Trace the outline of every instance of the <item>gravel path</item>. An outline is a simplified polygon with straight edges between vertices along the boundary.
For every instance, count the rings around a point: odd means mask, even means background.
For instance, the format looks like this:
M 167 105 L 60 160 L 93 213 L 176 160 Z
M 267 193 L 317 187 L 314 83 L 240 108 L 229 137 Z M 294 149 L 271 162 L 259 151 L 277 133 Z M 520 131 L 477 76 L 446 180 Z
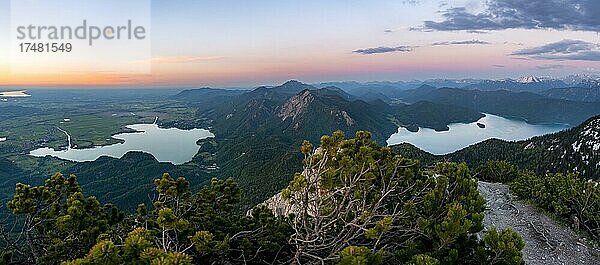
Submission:
M 496 226 L 499 230 L 510 227 L 520 233 L 526 244 L 523 250 L 525 263 L 534 265 L 541 264 L 581 264 L 600 265 L 600 250 L 595 249 L 582 238 L 573 232 L 570 228 L 558 223 L 541 213 L 532 206 L 520 201 L 510 193 L 507 185 L 493 183 L 479 182 L 479 191 L 487 200 L 484 223 L 486 227 Z

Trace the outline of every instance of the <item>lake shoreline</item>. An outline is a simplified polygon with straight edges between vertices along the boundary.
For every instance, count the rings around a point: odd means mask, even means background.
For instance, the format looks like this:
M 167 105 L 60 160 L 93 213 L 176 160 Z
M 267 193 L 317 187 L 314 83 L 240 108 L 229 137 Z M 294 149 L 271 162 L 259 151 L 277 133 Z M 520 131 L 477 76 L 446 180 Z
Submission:
M 60 150 L 55 150 L 49 147 L 43 147 L 30 151 L 29 155 L 36 157 L 41 157 L 50 156 L 65 160 L 76 162 L 81 162 L 94 161 L 100 157 L 105 156 L 119 158 L 131 151 L 138 151 L 148 153 L 152 155 L 160 162 L 170 162 L 174 164 L 183 164 L 190 161 L 197 153 L 200 147 L 197 143 L 203 139 L 215 137 L 213 133 L 206 129 L 199 128 L 190 130 L 183 130 L 175 128 L 161 128 L 157 123 L 151 124 L 136 124 L 124 126 L 129 132 L 113 134 L 112 138 L 122 142 L 108 145 L 102 145 L 85 148 L 71 148 Z
M 397 132 L 391 135 L 386 142 L 389 146 L 404 143 L 409 143 L 427 152 L 437 155 L 443 155 L 454 152 L 486 140 L 494 138 L 510 141 L 519 141 L 528 139 L 533 137 L 558 132 L 570 128 L 570 126 L 563 124 L 553 124 L 549 125 L 533 124 L 528 123 L 520 119 L 513 119 L 486 113 L 484 117 L 472 123 L 454 123 L 448 125 L 449 130 L 445 131 L 439 131 L 432 129 L 419 127 L 415 133 L 415 128 L 410 128 L 399 127 Z
M 125 125 L 120 128 L 120 131 L 114 133 L 110 135 L 110 138 L 117 141 L 114 143 L 108 143 L 87 145 L 82 147 L 80 145 L 76 148 L 71 147 L 71 149 L 83 150 L 87 149 L 91 149 L 108 146 L 116 144 L 121 144 L 125 142 L 120 139 L 113 137 L 122 134 L 127 134 L 142 133 L 145 131 L 136 130 L 128 127 L 133 125 Z M 191 128 L 181 128 L 181 126 L 164 126 L 160 123 L 156 123 L 160 129 L 166 129 L 164 130 L 173 129 L 177 129 L 185 131 L 189 131 L 198 129 L 203 130 L 210 130 L 206 128 L 199 128 L 195 127 L 190 129 Z M 51 148 L 55 151 L 65 151 L 67 146 L 65 145 L 61 145 L 56 148 Z M 36 148 L 32 148 L 29 150 L 25 150 L 28 152 L 41 148 L 44 148 L 48 146 L 39 146 Z M 89 142 L 91 141 L 85 140 L 78 140 L 81 141 Z M 136 125 L 145 125 L 143 124 L 133 124 Z M 153 125 L 148 123 L 147 125 Z

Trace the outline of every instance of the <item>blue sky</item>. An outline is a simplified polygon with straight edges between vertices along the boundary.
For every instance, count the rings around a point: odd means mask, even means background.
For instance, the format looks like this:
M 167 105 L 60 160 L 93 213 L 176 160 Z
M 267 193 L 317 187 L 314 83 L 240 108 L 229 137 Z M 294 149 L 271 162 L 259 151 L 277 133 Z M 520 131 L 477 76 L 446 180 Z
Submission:
M 597 73 L 600 68 L 600 38 L 597 33 L 600 28 L 600 0 L 534 0 L 525 2 L 516 0 L 462 1 L 415 0 L 397 1 L 321 1 L 312 0 L 296 1 L 182 1 L 152 1 L 151 17 L 152 45 L 151 55 L 152 71 L 150 75 L 137 76 L 115 73 L 118 77 L 109 80 L 123 80 L 134 85 L 205 86 L 247 86 L 278 83 L 290 79 L 312 82 L 343 80 L 403 80 L 433 78 L 499 78 L 529 75 L 562 76 L 574 73 Z M 25 79 L 55 83 L 75 83 L 82 78 L 70 80 L 68 74 L 51 72 L 57 67 L 48 67 L 49 74 L 40 79 L 24 76 L 12 76 L 9 71 L 8 54 L 0 52 L 0 84 L 27 84 Z M 8 36 L 9 0 L 0 0 L 0 36 Z M 10 41 L 0 38 L 0 50 L 7 50 Z M 123 15 L 136 10 L 115 9 Z M 61 80 L 52 80 L 53 76 L 60 76 Z M 90 69 L 90 76 L 96 74 Z

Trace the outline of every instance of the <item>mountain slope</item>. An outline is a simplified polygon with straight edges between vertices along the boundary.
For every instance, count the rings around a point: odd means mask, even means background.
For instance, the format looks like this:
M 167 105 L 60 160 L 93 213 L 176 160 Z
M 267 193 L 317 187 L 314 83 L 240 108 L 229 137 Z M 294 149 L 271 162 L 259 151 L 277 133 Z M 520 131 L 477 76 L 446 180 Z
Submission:
M 361 101 L 349 101 L 346 93 L 335 88 L 319 89 L 294 81 L 275 87 L 261 87 L 238 96 L 228 102 L 224 102 L 211 111 L 199 115 L 207 115 L 213 122 L 214 131 L 216 135 L 214 150 L 210 150 L 210 154 L 214 155 L 216 162 L 221 169 L 219 175 L 223 177 L 234 177 L 247 192 L 243 196 L 247 207 L 265 199 L 286 185 L 295 171 L 299 170 L 302 157 L 298 149 L 305 138 L 317 144 L 321 136 L 340 129 L 350 134 L 362 128 L 373 128 L 375 132 L 383 130 L 378 128 L 386 128 L 387 132 L 378 134 L 382 141 L 397 129 L 392 122 L 383 123 L 385 116 L 368 110 L 371 106 Z M 378 127 L 368 122 L 381 121 L 383 125 Z M 374 115 L 368 120 L 366 114 Z
M 8 196 L 10 194 L 14 194 L 14 189 L 16 184 L 24 178 L 24 172 L 16 165 L 11 161 L 5 158 L 0 157 L 0 200 L 3 202 L 7 202 L 5 196 Z
M 400 124 L 402 126 L 412 131 L 417 131 L 419 127 L 424 127 L 431 128 L 437 131 L 445 131 L 449 130 L 448 125 L 452 123 L 467 122 L 474 122 L 484 117 L 482 113 L 466 108 L 445 104 L 440 104 L 424 101 L 420 101 L 413 104 L 396 106 L 395 107 L 394 115 Z
M 194 163 L 190 163 L 177 166 L 170 163 L 163 163 L 159 162 L 150 154 L 139 152 L 129 152 L 119 159 L 107 157 L 101 157 L 94 161 L 88 162 L 78 163 L 62 172 L 64 174 L 75 174 L 81 186 L 87 191 L 89 191 L 102 202 L 111 202 L 123 209 L 134 210 L 138 203 L 149 202 L 150 195 L 153 194 L 154 184 L 154 179 L 159 178 L 165 172 L 169 173 L 174 177 L 185 176 L 190 183 L 192 187 L 198 187 L 203 183 L 211 179 L 211 174 Z
M 383 143 L 398 127 L 390 120 L 389 112 L 391 111 L 390 107 L 384 104 L 370 104 L 361 100 L 350 101 L 346 100 L 339 95 L 333 94 L 327 89 L 322 89 L 313 91 L 306 90 L 292 97 L 285 102 L 280 109 L 277 115 L 281 120 L 282 124 L 281 128 L 284 133 L 293 135 L 297 138 L 304 137 L 314 141 L 318 141 L 324 132 L 332 132 L 336 130 L 341 130 L 352 136 L 356 131 L 369 129 L 373 131 L 374 138 Z
M 558 88 L 547 90 L 540 92 L 540 94 L 551 98 L 561 99 L 566 100 L 588 102 L 600 102 L 600 86 L 595 87 L 580 87 L 562 88 Z

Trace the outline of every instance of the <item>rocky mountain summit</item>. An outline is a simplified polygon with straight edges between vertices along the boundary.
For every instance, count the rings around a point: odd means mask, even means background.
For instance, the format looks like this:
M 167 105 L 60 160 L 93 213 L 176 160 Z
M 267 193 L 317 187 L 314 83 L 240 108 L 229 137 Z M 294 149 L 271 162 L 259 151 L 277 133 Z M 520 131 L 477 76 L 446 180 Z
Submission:
M 305 90 L 305 91 L 299 94 L 292 97 L 284 103 L 278 115 L 284 122 L 290 117 L 293 121 L 300 115 L 304 113 L 308 107 L 315 99 L 313 95 L 309 90 Z

